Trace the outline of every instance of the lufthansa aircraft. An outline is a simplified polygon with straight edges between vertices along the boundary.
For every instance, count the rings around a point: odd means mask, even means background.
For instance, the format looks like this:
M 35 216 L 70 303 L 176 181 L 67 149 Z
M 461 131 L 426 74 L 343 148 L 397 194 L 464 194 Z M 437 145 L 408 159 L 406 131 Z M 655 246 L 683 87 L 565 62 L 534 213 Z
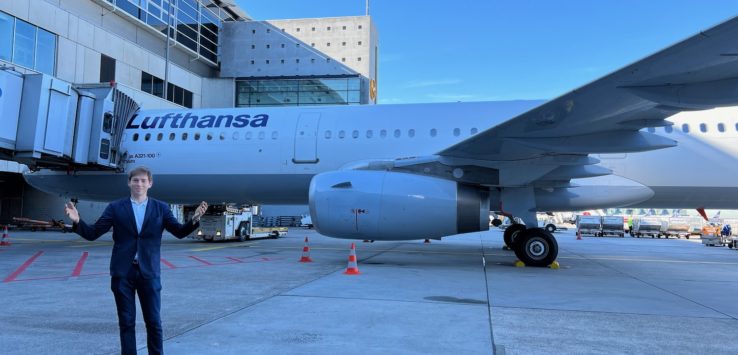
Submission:
M 507 229 L 504 240 L 527 265 L 545 266 L 555 260 L 558 250 L 554 236 L 537 227 L 535 211 L 565 211 L 627 206 L 678 208 L 738 208 L 738 109 L 715 109 L 738 104 L 738 18 L 734 18 L 548 102 L 494 102 L 394 105 L 158 110 L 142 110 L 128 122 L 120 149 L 127 152 L 126 170 L 144 164 L 155 172 L 152 195 L 175 204 L 201 201 L 261 204 L 309 204 L 314 226 L 323 235 L 352 239 L 393 240 L 433 238 L 489 229 L 489 210 L 499 210 L 526 221 Z M 74 198 L 108 201 L 126 195 L 125 172 L 83 172 L 69 173 L 41 170 L 24 175 L 29 184 L 46 191 Z

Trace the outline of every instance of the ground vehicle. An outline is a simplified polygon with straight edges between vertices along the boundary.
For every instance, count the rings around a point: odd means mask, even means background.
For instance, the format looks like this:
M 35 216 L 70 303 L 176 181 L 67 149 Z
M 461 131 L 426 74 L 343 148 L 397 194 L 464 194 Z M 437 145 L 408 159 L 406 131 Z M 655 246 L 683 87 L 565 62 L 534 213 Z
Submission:
M 602 229 L 602 218 L 599 216 L 589 216 L 581 215 L 577 217 L 577 233 L 580 235 L 587 235 L 600 236 Z
M 602 219 L 602 231 L 600 232 L 600 236 L 614 235 L 615 236 L 624 237 L 625 232 L 624 229 L 624 217 L 620 216 L 603 216 Z
M 679 238 L 683 237 L 689 239 L 690 235 L 690 225 L 689 221 L 685 218 L 681 217 L 672 217 L 667 220 L 662 221 L 662 227 L 665 226 L 665 228 L 662 228 L 661 233 L 663 235 L 667 238 L 671 237 L 675 237 Z
M 662 224 L 660 219 L 656 217 L 636 217 L 633 222 L 633 228 L 630 236 L 638 237 L 645 236 L 651 236 L 652 238 L 660 236 Z
M 724 243 L 721 237 L 720 232 L 721 226 L 716 223 L 710 223 L 705 225 L 702 229 L 701 236 L 702 244 L 708 246 L 723 246 Z
M 557 224 L 555 218 L 552 217 L 554 216 L 546 216 L 543 218 L 539 217 L 538 220 L 538 227 L 543 228 L 547 231 L 551 233 L 552 233 L 558 230 L 567 230 L 568 228 L 559 224 Z
M 236 240 L 243 241 L 248 240 L 254 237 L 271 237 L 276 238 L 287 233 L 287 227 L 261 227 L 255 226 L 254 217 L 251 208 L 239 208 L 223 205 L 211 205 L 206 212 L 200 219 L 200 226 L 194 234 L 193 238 L 200 239 L 207 241 L 230 240 Z

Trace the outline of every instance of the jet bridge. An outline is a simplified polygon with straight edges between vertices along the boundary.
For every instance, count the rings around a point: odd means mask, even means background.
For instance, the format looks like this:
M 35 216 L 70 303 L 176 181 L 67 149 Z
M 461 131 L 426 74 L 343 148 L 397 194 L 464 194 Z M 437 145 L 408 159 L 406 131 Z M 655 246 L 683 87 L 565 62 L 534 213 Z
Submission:
M 62 170 L 122 170 L 125 152 L 120 151 L 121 138 L 127 122 L 139 110 L 139 105 L 131 98 L 115 88 L 115 84 L 71 84 L 45 74 L 22 74 L 9 67 L 0 67 L 0 157 L 26 164 L 31 168 L 44 168 Z

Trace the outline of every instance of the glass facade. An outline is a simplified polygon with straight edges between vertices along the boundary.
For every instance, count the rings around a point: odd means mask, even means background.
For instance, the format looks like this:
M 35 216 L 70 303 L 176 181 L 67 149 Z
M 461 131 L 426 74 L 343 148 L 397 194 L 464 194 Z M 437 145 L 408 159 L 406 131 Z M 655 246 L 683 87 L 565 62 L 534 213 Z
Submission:
M 26 22 L 4 13 L 0 12 L 0 59 L 14 63 L 21 66 L 51 75 L 55 72 L 56 57 L 57 35 Z
M 344 78 L 275 79 L 256 80 L 252 79 L 240 79 L 236 81 L 236 107 L 261 106 L 296 106 L 319 105 L 353 105 L 361 103 L 361 79 L 357 77 L 346 77 Z
M 192 92 L 171 83 L 168 83 L 167 100 L 186 107 L 191 108 L 193 107 L 193 96 Z M 164 81 L 160 78 L 145 72 L 142 72 L 141 90 L 150 94 L 163 98 Z
M 160 32 L 167 33 L 167 20 L 171 25 L 171 30 L 169 34 L 172 39 L 195 52 L 213 63 L 218 63 L 219 45 L 218 40 L 219 30 L 222 25 L 222 21 L 230 21 L 235 19 L 223 10 L 212 0 L 106 0 Z

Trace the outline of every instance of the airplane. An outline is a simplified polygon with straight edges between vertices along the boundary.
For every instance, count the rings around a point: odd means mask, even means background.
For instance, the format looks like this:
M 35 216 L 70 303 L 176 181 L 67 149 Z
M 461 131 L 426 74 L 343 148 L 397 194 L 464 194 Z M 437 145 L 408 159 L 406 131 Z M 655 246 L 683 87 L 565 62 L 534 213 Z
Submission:
M 37 189 L 72 198 L 108 201 L 127 195 L 126 172 L 141 164 L 155 171 L 152 195 L 171 203 L 230 202 L 257 204 L 308 204 L 315 229 L 323 235 L 345 239 L 402 240 L 433 238 L 489 230 L 489 210 L 501 211 L 525 221 L 505 229 L 504 241 L 521 261 L 530 266 L 547 266 L 557 259 L 558 245 L 553 235 L 537 226 L 536 211 L 569 211 L 618 207 L 687 208 L 738 208 L 738 163 L 738 108 L 728 106 L 738 105 L 738 16 L 552 100 L 391 105 L 141 110 L 128 121 L 120 148 L 128 154 L 121 172 L 37 170 L 24 174 L 26 181 Z

